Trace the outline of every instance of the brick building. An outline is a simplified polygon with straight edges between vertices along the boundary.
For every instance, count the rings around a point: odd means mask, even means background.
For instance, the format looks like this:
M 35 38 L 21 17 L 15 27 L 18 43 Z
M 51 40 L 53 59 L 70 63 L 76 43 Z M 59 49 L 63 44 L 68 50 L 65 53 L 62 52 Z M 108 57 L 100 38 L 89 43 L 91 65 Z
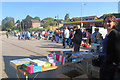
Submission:
M 40 27 L 40 21 L 38 20 L 29 20 L 23 19 L 21 22 L 21 26 L 23 30 L 27 30 L 29 28 L 36 28 Z

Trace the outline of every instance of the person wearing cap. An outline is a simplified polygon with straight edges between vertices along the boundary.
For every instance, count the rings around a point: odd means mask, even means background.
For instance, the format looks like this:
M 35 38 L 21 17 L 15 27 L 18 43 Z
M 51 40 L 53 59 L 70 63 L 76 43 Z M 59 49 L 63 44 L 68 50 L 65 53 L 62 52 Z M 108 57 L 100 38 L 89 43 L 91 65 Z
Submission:
M 79 52 L 82 39 L 82 33 L 80 29 L 80 27 L 81 26 L 77 25 L 77 29 L 74 30 L 76 30 L 75 33 L 71 39 L 73 39 L 74 52 Z

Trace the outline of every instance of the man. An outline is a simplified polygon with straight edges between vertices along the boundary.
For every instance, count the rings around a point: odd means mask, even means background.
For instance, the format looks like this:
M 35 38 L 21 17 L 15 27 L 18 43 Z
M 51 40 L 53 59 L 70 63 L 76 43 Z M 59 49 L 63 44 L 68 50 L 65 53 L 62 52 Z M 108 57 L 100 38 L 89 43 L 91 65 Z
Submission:
M 59 41 L 59 34 L 57 29 L 55 34 L 56 42 L 57 44 Z
M 80 29 L 80 26 L 78 25 L 75 33 L 71 39 L 73 39 L 74 47 L 74 52 L 79 52 L 82 39 L 82 33 Z
M 97 43 L 97 37 L 96 39 L 97 34 L 101 33 L 99 32 L 99 28 L 95 28 L 95 31 L 92 36 L 93 38 L 93 43 Z
M 85 28 L 82 34 L 83 34 L 83 42 L 88 45 L 89 45 L 90 35 L 90 34 Z
M 7 39 L 9 37 L 8 30 L 6 33 Z
M 64 42 L 64 48 L 66 48 L 69 38 L 69 31 L 67 27 L 65 28 L 64 37 L 65 41 Z

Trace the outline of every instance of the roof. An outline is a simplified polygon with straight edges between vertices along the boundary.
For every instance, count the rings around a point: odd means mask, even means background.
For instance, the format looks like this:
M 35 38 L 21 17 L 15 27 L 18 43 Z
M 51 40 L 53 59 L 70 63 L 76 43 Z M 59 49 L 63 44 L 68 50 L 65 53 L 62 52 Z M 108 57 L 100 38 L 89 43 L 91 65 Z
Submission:
M 40 23 L 40 21 L 38 20 L 31 20 L 32 23 Z
M 81 18 L 84 19 L 89 19 L 97 17 L 98 16 L 88 16 L 87 17 L 83 17 Z M 82 17 L 74 17 L 74 18 L 71 19 L 77 19 L 75 18 L 79 19 Z

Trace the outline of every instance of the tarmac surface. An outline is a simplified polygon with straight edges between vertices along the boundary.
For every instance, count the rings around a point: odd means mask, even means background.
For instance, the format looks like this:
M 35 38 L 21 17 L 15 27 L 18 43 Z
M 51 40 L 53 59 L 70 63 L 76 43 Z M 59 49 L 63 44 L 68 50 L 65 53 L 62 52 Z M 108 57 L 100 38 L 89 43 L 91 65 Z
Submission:
M 58 52 L 62 50 L 73 50 L 73 48 L 68 48 L 64 49 L 62 45 L 62 43 L 59 43 L 53 42 L 49 40 L 39 40 L 35 39 L 29 40 L 18 40 L 17 37 L 9 36 L 11 37 L 7 38 L 6 37 L 5 35 L 1 35 L 0 38 L 0 45 L 1 43 L 0 50 L 0 55 L 1 55 L 0 59 L 2 63 L 1 66 L 2 64 L 1 68 L 2 67 L 0 72 L 3 72 L 1 73 L 2 78 L 16 78 L 16 70 L 11 66 L 9 62 L 11 61 L 9 60 L 12 60 L 24 58 L 28 57 L 31 58 L 31 57 L 34 58 L 44 57 L 48 55 L 51 52 Z M 60 77 L 62 77 L 60 72 L 64 70 L 58 69 L 56 70 L 54 70 L 45 72 L 38 74 L 40 78 L 54 78 L 55 76 Z M 89 48 L 85 48 L 81 47 L 80 51 L 89 50 Z M 22 78 L 26 77 L 24 76 L 20 73 L 19 72 L 20 76 L 18 77 Z M 64 78 L 66 77 L 64 76 L 63 76 Z M 33 75 L 34 76 L 37 74 Z

